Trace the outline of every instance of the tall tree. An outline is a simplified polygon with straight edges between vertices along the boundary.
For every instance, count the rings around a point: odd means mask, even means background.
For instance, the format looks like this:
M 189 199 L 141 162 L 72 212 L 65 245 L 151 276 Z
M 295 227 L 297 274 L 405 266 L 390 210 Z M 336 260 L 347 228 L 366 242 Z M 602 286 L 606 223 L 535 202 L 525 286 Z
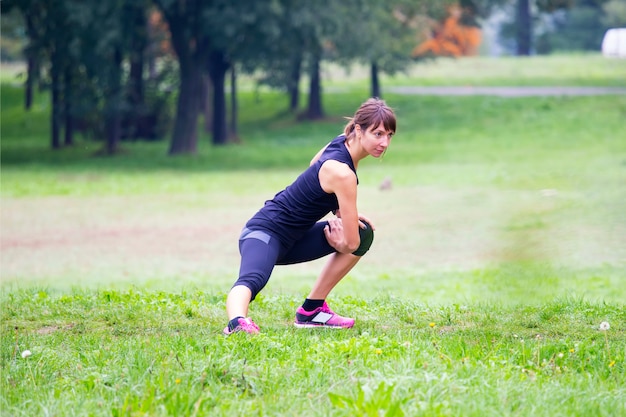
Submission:
M 203 79 L 203 74 L 208 73 L 211 79 L 212 107 L 212 139 L 214 144 L 220 145 L 228 142 L 227 115 L 225 85 L 227 72 L 238 59 L 247 59 L 254 49 L 258 51 L 264 44 L 264 32 L 268 30 L 265 22 L 275 1 L 269 0 L 258 1 L 244 0 L 233 2 L 226 0 L 154 0 L 167 20 L 171 34 L 172 44 L 178 58 L 180 77 L 180 87 L 175 125 L 169 154 L 186 153 L 195 153 L 197 146 L 197 118 L 206 96 L 202 86 L 207 86 Z
M 307 10 L 308 2 L 303 2 L 299 0 L 279 0 L 271 5 L 264 14 L 264 21 L 261 27 L 265 29 L 263 36 L 253 36 L 253 48 L 249 49 L 244 55 L 238 54 L 238 61 L 241 62 L 242 71 L 251 75 L 255 73 L 258 83 L 287 92 L 289 112 L 297 112 L 300 101 L 300 84 L 303 74 L 306 55 L 305 39 L 306 35 L 306 24 L 309 20 Z M 262 74 L 258 76 L 260 69 Z
M 144 79 L 145 55 L 148 44 L 148 7 L 145 1 L 124 2 L 122 18 L 125 21 L 123 25 L 128 27 L 129 36 L 128 41 L 128 51 L 129 71 L 128 80 L 125 93 L 129 108 L 125 120 L 126 129 L 128 130 L 127 134 L 131 137 L 139 137 L 145 135 L 149 135 L 149 132 L 142 131 L 142 121 L 147 112 L 145 106 L 145 86 Z
M 101 132 L 105 140 L 103 153 L 110 155 L 118 153 L 122 134 L 122 123 L 130 108 L 126 85 L 128 74 L 124 64 L 132 55 L 135 39 L 135 30 L 147 31 L 145 27 L 136 27 L 136 13 L 144 13 L 142 9 L 136 10 L 137 6 L 145 3 L 138 3 L 133 0 L 122 0 L 115 2 L 104 2 L 97 0 L 84 0 L 72 4 L 69 14 L 71 23 L 81 31 L 72 48 L 78 56 L 83 73 L 78 75 L 88 83 L 75 83 L 77 92 L 73 96 L 73 101 L 79 101 L 85 96 L 91 96 L 93 103 L 87 108 L 75 113 L 75 117 L 86 118 L 90 113 L 98 113 L 99 123 L 102 127 Z
M 211 51 L 208 63 L 213 95 L 213 118 L 212 122 L 213 144 L 220 145 L 232 140 L 237 140 L 236 133 L 236 86 L 234 82 L 235 68 L 240 67 L 252 72 L 258 70 L 260 63 L 283 61 L 284 57 L 280 52 L 281 39 L 287 36 L 280 22 L 285 10 L 279 0 L 241 0 L 236 2 L 222 1 L 212 8 L 206 24 L 214 29 L 211 33 Z M 227 130 L 226 88 L 225 90 L 226 74 L 231 70 L 231 127 Z
M 305 114 L 306 118 L 312 120 L 321 118 L 324 116 L 324 112 L 322 102 L 322 89 L 320 68 L 322 59 L 322 46 L 318 44 L 314 44 L 309 54 L 309 69 L 308 67 L 309 83 L 308 104 Z
M 228 136 L 226 106 L 225 83 L 227 71 L 231 68 L 231 64 L 226 55 L 225 50 L 215 50 L 210 53 L 208 61 L 208 69 L 211 80 L 213 96 L 212 109 L 213 109 L 212 124 L 213 143 L 217 145 L 224 145 L 228 140 Z
M 598 49 L 603 35 L 607 27 L 603 22 L 606 16 L 606 10 L 604 6 L 609 4 L 612 0 L 514 0 L 507 4 L 513 7 L 513 20 L 504 25 L 502 35 L 507 38 L 514 40 L 515 44 L 514 52 L 518 55 L 528 55 L 535 51 L 541 53 L 548 52 L 558 45 L 563 50 Z M 543 34 L 538 36 L 539 29 Z
M 299 46 L 305 54 L 307 73 L 309 82 L 307 108 L 302 115 L 308 119 L 318 119 L 324 117 L 321 69 L 322 61 L 332 55 L 337 46 L 333 36 L 340 32 L 342 27 L 350 26 L 349 16 L 344 12 L 350 9 L 350 5 L 345 5 L 341 2 L 334 2 L 330 0 L 321 0 L 314 2 L 297 2 L 298 7 L 297 12 L 300 17 L 297 28 L 301 35 L 298 37 L 305 42 Z
M 7 0 L 1 3 L 3 13 L 17 7 L 24 17 L 28 39 L 28 44 L 26 50 L 29 68 L 26 89 L 25 106 L 29 108 L 32 97 L 32 87 L 39 65 L 37 58 L 47 59 L 49 66 L 51 98 L 51 116 L 50 120 L 51 148 L 56 149 L 61 148 L 61 130 L 63 126 L 63 114 L 65 110 L 64 99 L 63 82 L 67 67 L 70 63 L 69 44 L 72 38 L 72 29 L 68 23 L 66 9 L 64 0 Z
M 64 113 L 70 108 L 66 103 L 70 99 L 66 87 L 70 81 L 65 78 L 69 73 L 68 67 L 73 65 L 70 44 L 74 35 L 74 29 L 70 23 L 68 17 L 67 4 L 62 0 L 42 1 L 40 6 L 45 12 L 43 35 L 41 42 L 42 47 L 47 50 L 50 64 L 51 116 L 51 147 L 58 150 L 61 146 L 61 133 L 64 126 Z M 65 141 L 71 143 L 71 139 Z
M 125 76 L 122 64 L 128 49 L 129 29 L 136 22 L 124 23 L 125 9 L 133 0 L 122 0 L 118 2 L 104 2 L 93 0 L 9 0 L 2 3 L 3 8 L 9 6 L 18 7 L 25 17 L 28 39 L 27 56 L 37 58 L 36 65 L 48 70 L 41 72 L 49 75 L 44 81 L 50 90 L 51 106 L 50 129 L 52 149 L 74 143 L 73 132 L 75 127 L 80 127 L 89 118 L 92 127 L 99 124 L 107 127 L 106 153 L 115 153 L 120 137 L 120 120 L 126 105 L 121 93 Z M 27 91 L 32 88 L 32 78 L 30 70 Z M 61 140 L 61 131 L 65 132 L 63 144 Z
M 370 70 L 370 95 L 376 97 L 382 97 L 382 88 L 380 80 L 380 73 L 394 74 L 407 68 L 412 62 L 409 54 L 415 40 L 415 27 L 409 24 L 416 12 L 416 8 L 424 4 L 424 0 L 420 1 L 392 0 L 384 3 L 376 0 L 354 0 L 342 2 L 343 8 L 334 11 L 345 19 L 351 19 L 359 23 L 358 30 L 354 31 L 350 25 L 341 25 L 332 38 L 336 48 L 338 61 L 348 66 L 355 60 L 368 66 Z
M 559 13 L 550 15 L 553 25 L 553 29 L 546 37 L 551 50 L 564 50 L 568 51 L 577 50 L 600 50 L 603 37 L 607 29 L 611 27 L 609 19 L 618 17 L 617 11 L 610 1 L 604 0 L 572 0 L 571 5 Z M 626 5 L 622 0 L 622 7 L 626 7 Z
M 177 56 L 179 67 L 179 86 L 174 127 L 169 149 L 169 155 L 195 153 L 197 149 L 197 124 L 201 103 L 202 76 L 211 51 L 210 26 L 205 20 L 211 13 L 210 7 L 214 6 L 214 1 L 188 0 L 154 0 L 168 23 L 170 31 L 172 46 Z
M 250 72 L 261 69 L 266 73 L 261 82 L 288 92 L 290 110 L 295 111 L 300 100 L 299 91 L 301 77 L 309 79 L 307 107 L 301 115 L 306 118 L 315 119 L 323 117 L 321 65 L 323 61 L 329 58 L 329 53 L 332 54 L 332 36 L 343 25 L 349 26 L 349 20 L 345 20 L 345 15 L 340 16 L 337 12 L 342 3 L 329 0 L 318 0 L 314 2 L 297 0 L 272 0 L 254 4 L 267 3 L 261 15 L 265 18 L 262 27 L 264 31 L 259 38 L 261 43 L 257 44 L 253 39 L 253 45 L 262 45 L 262 53 L 253 54 L 243 61 L 245 70 Z

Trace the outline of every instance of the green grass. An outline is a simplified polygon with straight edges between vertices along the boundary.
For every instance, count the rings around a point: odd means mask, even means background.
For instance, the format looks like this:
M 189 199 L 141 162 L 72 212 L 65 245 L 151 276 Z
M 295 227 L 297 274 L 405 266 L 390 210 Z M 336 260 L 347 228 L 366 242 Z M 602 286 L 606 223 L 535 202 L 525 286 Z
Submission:
M 343 127 L 344 120 L 363 99 L 368 80 L 330 67 L 328 86 L 343 92 L 325 94 L 326 121 L 301 123 L 283 112 L 286 97 L 269 91 L 240 93 L 242 144 L 213 148 L 202 134 L 198 156 L 166 157 L 167 142 L 123 142 L 124 153 L 115 157 L 95 156 L 102 144 L 80 138 L 75 147 L 52 151 L 48 147 L 48 97 L 39 94 L 30 114 L 21 109 L 21 88 L 2 83 L 1 168 L 1 275 L 0 414 L 15 416 L 47 415 L 140 416 L 245 415 L 612 416 L 625 414 L 626 298 L 626 96 L 497 98 L 384 95 L 399 115 L 399 131 L 383 161 L 367 160 L 359 168 L 359 208 L 377 224 L 376 240 L 370 252 L 331 294 L 330 303 L 338 312 L 358 318 L 354 330 L 320 332 L 294 329 L 290 321 L 324 261 L 278 268 L 250 311 L 263 332 L 256 337 L 219 335 L 225 323 L 224 301 L 238 270 L 237 236 L 245 220 L 268 198 L 294 178 L 312 155 Z M 590 55 L 528 58 L 443 60 L 416 67 L 410 74 L 385 79 L 383 85 L 579 85 L 624 86 L 625 63 Z M 385 177 L 394 180 L 392 190 L 382 191 L 377 187 Z M 598 329 L 602 321 L 611 323 L 608 332 Z
M 380 80 L 383 87 L 414 85 L 427 86 L 439 86 L 443 85 L 454 86 L 609 86 L 622 87 L 626 86 L 626 64 L 621 59 L 606 59 L 599 54 L 557 55 L 521 57 L 467 57 L 462 59 L 444 58 L 426 61 L 409 67 L 407 71 L 393 76 L 383 75 Z M 335 81 L 338 88 L 359 88 L 360 79 L 368 77 L 368 69 L 356 66 L 347 71 L 329 65 L 327 72 L 334 86 Z
M 345 297 L 337 306 L 360 317 L 358 328 L 351 331 L 301 331 L 289 326 L 296 303 L 291 297 L 261 296 L 254 311 L 258 321 L 263 324 L 263 334 L 253 337 L 240 334 L 227 338 L 221 336 L 223 298 L 206 292 L 78 291 L 68 294 L 51 294 L 43 289 L 11 293 L 3 310 L 6 340 L 3 345 L 3 410 L 9 415 L 340 415 L 462 415 L 473 416 L 540 415 L 560 416 L 583 415 L 611 416 L 624 414 L 624 383 L 624 324 L 626 317 L 623 308 L 576 299 L 556 300 L 542 305 L 507 308 L 493 304 L 427 306 L 401 297 L 381 296 L 368 299 Z M 597 327 L 604 320 L 618 325 L 604 332 Z M 28 347 L 34 355 L 22 360 L 19 351 Z

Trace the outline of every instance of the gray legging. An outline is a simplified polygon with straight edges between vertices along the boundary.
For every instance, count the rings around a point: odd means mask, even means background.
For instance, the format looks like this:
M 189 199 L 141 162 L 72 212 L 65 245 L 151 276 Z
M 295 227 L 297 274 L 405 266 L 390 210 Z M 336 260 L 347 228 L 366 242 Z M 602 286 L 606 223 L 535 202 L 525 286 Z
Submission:
M 264 230 L 257 230 L 244 228 L 239 240 L 239 247 L 241 258 L 239 277 L 234 286 L 243 285 L 252 291 L 252 301 L 267 283 L 275 265 L 285 265 L 311 261 L 330 254 L 337 251 L 328 242 L 323 231 L 324 227 L 328 225 L 328 221 L 320 221 L 308 230 L 302 238 L 297 241 L 290 247 L 284 246 L 279 239 Z M 374 234 L 370 225 L 363 221 L 367 227 L 359 229 L 361 245 L 353 254 L 359 256 L 364 255 L 369 249 L 373 241 Z

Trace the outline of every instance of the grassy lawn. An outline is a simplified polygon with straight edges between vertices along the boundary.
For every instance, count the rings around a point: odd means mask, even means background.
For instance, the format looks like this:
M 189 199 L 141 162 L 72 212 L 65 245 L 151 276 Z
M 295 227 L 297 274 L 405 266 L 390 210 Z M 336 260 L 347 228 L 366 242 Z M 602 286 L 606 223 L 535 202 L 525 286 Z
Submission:
M 39 95 L 30 114 L 21 109 L 21 91 L 6 71 L 2 74 L 0 287 L 1 291 L 0 414 L 15 416 L 48 415 L 139 416 L 244 415 L 613 416 L 626 414 L 626 121 L 626 96 L 498 98 L 384 95 L 399 117 L 398 134 L 383 161 L 367 160 L 359 167 L 359 209 L 377 224 L 375 245 L 328 299 L 337 312 L 357 318 L 356 328 L 346 331 L 302 331 L 291 326 L 295 309 L 302 301 L 324 261 L 279 268 L 250 310 L 262 334 L 223 337 L 225 295 L 238 275 L 237 236 L 244 223 L 264 201 L 295 177 L 318 149 L 342 129 L 345 120 L 364 99 L 368 82 L 357 68 L 349 75 L 335 68 L 327 68 L 329 93 L 324 96 L 325 121 L 301 123 L 283 112 L 287 98 L 265 90 L 240 93 L 242 144 L 213 148 L 203 133 L 197 156 L 167 158 L 167 141 L 123 143 L 124 153 L 112 158 L 95 156 L 102 144 L 81 138 L 73 148 L 49 151 L 47 97 Z M 510 85 L 625 86 L 626 64 L 594 55 L 434 61 L 382 81 L 384 86 L 429 85 Z M 393 182 L 391 190 L 378 189 L 385 178 Z

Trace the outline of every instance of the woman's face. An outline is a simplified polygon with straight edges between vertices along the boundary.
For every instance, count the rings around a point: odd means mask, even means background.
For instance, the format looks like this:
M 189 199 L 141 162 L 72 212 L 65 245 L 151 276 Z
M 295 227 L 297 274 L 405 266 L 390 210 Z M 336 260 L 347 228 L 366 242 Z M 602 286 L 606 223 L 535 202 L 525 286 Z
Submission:
M 361 146 L 372 156 L 377 158 L 384 154 L 384 153 L 390 144 L 394 131 L 386 130 L 382 122 L 376 126 L 371 126 L 365 131 L 361 130 L 362 133 L 361 138 Z

